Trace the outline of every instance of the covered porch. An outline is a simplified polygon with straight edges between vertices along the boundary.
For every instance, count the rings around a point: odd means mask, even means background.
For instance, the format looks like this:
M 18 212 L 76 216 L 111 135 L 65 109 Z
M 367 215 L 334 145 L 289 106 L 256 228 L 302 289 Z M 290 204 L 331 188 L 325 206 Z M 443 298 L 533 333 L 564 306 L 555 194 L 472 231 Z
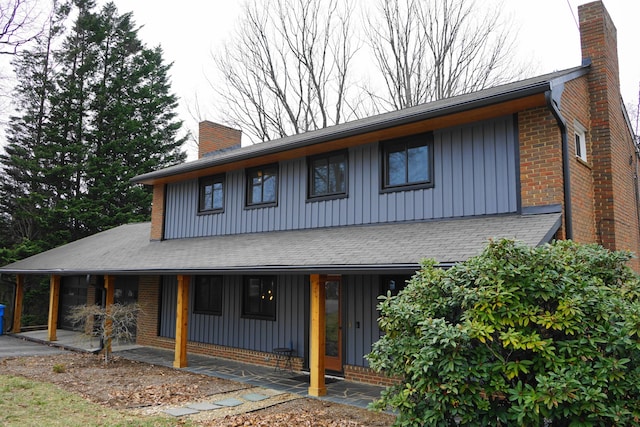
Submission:
M 186 369 L 193 361 L 186 349 L 199 345 L 189 340 L 190 322 L 193 318 L 191 278 L 204 275 L 220 275 L 239 278 L 233 283 L 240 284 L 240 275 L 277 275 L 284 278 L 297 277 L 297 289 L 307 288 L 295 301 L 283 299 L 279 304 L 280 313 L 304 309 L 308 325 L 298 325 L 308 337 L 301 347 L 307 355 L 309 376 L 308 395 L 323 396 L 329 391 L 324 377 L 327 366 L 326 347 L 326 282 L 332 277 L 363 275 L 404 274 L 417 270 L 421 258 L 432 258 L 445 268 L 479 253 L 490 238 L 514 238 L 533 246 L 549 242 L 560 226 L 561 216 L 559 212 L 544 211 L 543 213 L 502 215 L 433 221 L 410 222 L 232 235 L 158 241 L 149 241 L 149 223 L 124 225 L 0 268 L 0 273 L 16 275 L 16 289 L 14 331 L 19 331 L 22 302 L 22 281 L 26 274 L 44 274 L 50 276 L 50 297 L 47 341 L 58 341 L 58 309 L 61 277 L 73 275 L 99 276 L 104 284 L 107 306 L 113 303 L 115 277 L 136 275 L 141 283 L 155 278 L 170 277 L 175 281 L 176 295 L 172 313 L 175 323 L 171 337 L 162 342 L 172 347 L 172 366 Z M 158 317 L 159 279 L 145 289 L 157 289 L 155 294 L 140 293 L 139 302 L 145 305 L 148 317 Z M 377 325 L 366 324 L 368 336 L 376 335 Z M 243 334 L 260 333 L 249 323 Z M 346 310 L 337 314 L 345 319 L 351 314 Z M 353 328 L 361 328 L 355 317 Z M 281 343 L 273 342 L 273 347 L 282 347 Z M 374 294 L 380 289 L 369 289 Z M 371 304 L 376 304 L 373 294 Z M 366 354 L 364 347 L 360 352 Z

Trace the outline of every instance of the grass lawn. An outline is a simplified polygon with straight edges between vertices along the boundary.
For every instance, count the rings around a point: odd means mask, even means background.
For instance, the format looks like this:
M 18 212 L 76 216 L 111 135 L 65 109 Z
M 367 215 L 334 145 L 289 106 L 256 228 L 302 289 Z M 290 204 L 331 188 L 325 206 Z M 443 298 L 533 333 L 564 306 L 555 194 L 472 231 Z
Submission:
M 117 426 L 173 426 L 177 425 L 175 418 L 153 417 L 135 417 L 123 412 L 107 408 L 90 402 L 77 395 L 65 391 L 51 384 L 38 382 L 14 376 L 0 375 L 0 425 L 23 426 Z

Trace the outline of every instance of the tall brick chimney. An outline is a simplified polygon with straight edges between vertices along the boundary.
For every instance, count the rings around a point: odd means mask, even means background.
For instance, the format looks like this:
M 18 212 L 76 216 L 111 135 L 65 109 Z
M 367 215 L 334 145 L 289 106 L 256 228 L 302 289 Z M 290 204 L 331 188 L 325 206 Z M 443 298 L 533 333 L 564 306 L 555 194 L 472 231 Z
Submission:
M 591 69 L 587 76 L 590 99 L 590 127 L 587 139 L 591 141 L 592 159 L 592 170 L 595 194 L 595 217 L 599 243 L 612 250 L 630 250 L 635 252 L 639 251 L 638 214 L 635 177 L 637 159 L 632 135 L 624 115 L 620 87 L 617 42 L 617 30 L 601 0 L 578 6 L 582 52 L 583 59 L 591 59 Z
M 201 158 L 209 153 L 220 150 L 230 148 L 240 147 L 241 143 L 241 130 L 234 129 L 226 126 L 208 121 L 203 121 L 199 123 L 199 143 L 198 158 Z

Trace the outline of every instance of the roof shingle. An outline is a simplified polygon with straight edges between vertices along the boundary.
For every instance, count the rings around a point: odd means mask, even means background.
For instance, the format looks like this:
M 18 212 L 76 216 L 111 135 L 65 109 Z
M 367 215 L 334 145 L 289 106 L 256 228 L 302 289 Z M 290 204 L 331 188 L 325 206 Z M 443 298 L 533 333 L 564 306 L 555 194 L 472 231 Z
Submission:
M 49 274 L 160 274 L 222 272 L 278 271 L 324 272 L 385 270 L 390 269 L 417 269 L 422 258 L 433 258 L 443 266 L 463 261 L 479 253 L 490 238 L 514 238 L 532 246 L 548 242 L 560 226 L 560 212 L 535 215 L 518 215 L 483 216 L 460 219 L 339 227 L 243 234 L 157 241 L 149 241 L 149 223 L 128 224 L 105 231 L 0 268 L 0 273 Z

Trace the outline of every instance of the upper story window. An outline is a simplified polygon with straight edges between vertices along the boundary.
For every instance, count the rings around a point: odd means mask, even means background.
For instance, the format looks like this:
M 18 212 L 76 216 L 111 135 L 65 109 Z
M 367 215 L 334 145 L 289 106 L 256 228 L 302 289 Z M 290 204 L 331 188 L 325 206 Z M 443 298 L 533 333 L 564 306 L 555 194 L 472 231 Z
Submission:
M 276 320 L 276 302 L 275 298 L 276 286 L 276 276 L 249 276 L 244 278 L 243 291 L 243 296 L 242 315 L 246 318 L 254 318 L 268 320 Z
M 247 170 L 247 206 L 266 205 L 274 205 L 277 203 L 278 175 L 278 166 L 276 164 L 250 169 Z
M 222 315 L 222 289 L 223 283 L 222 276 L 194 276 L 194 305 L 193 309 L 194 313 L 201 314 Z
M 387 141 L 382 143 L 382 188 L 389 191 L 413 188 L 429 187 L 433 185 L 432 167 L 433 163 L 432 153 L 433 139 L 433 133 L 426 133 Z
M 577 157 L 586 162 L 587 160 L 586 135 L 586 130 L 580 123 L 574 122 L 575 145 L 576 157 Z
M 215 176 L 211 176 L 199 179 L 199 212 L 221 212 L 224 207 L 224 175 L 219 175 Z
M 347 153 L 343 151 L 311 157 L 308 160 L 308 198 L 333 197 L 345 196 L 347 192 Z

